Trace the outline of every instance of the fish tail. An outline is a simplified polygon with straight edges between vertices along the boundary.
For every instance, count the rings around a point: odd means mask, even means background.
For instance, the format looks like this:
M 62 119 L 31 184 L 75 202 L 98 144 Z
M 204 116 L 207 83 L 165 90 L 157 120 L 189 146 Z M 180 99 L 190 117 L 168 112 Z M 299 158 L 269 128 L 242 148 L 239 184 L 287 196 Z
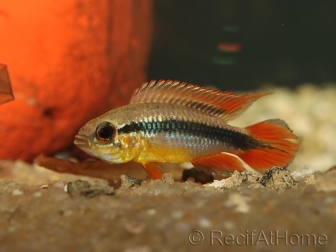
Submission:
M 285 122 L 279 119 L 272 119 L 261 122 L 255 124 L 247 127 L 245 129 L 249 135 L 259 143 L 256 147 L 236 154 L 240 158 L 253 169 L 262 171 L 270 168 L 273 166 L 281 166 L 279 167 L 287 166 L 294 158 L 299 149 L 298 143 L 292 142 L 297 138 L 292 132 Z

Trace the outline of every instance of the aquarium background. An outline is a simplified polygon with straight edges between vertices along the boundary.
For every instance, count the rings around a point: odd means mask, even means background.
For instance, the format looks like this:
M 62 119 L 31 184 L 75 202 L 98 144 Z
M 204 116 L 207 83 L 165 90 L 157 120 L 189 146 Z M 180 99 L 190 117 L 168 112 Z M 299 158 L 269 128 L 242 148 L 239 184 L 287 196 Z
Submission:
M 15 100 L 0 105 L 0 137 L 5 148 L 0 149 L 0 160 L 22 160 L 31 162 L 42 153 L 53 155 L 60 151 L 67 151 L 80 160 L 87 158 L 79 149 L 73 146 L 73 138 L 84 124 L 106 112 L 129 103 L 132 93 L 144 82 L 153 79 L 173 79 L 204 86 L 216 87 L 224 91 L 245 92 L 268 92 L 273 94 L 256 101 L 248 111 L 228 124 L 243 127 L 272 118 L 279 118 L 285 121 L 298 137 L 301 150 L 290 167 L 294 169 L 308 165 L 315 171 L 330 169 L 336 164 L 336 147 L 334 143 L 336 136 L 335 100 L 336 94 L 335 78 L 336 2 L 331 0 L 319 1 L 306 0 L 286 1 L 197 0 L 106 0 L 102 1 L 84 0 L 51 1 L 37 0 L 32 5 L 20 0 L 7 1 L 0 0 L 0 64 L 6 65 L 9 74 L 0 84 L 11 84 Z
M 336 0 L 244 0 L 74 0 L 52 1 L 0 0 L 0 65 L 0 104 L 0 131 L 0 251 L 125 251 L 130 252 L 175 251 L 231 251 L 240 252 L 266 251 L 268 245 L 272 251 L 313 251 L 336 252 L 336 119 L 335 52 Z M 132 93 L 145 81 L 164 78 L 175 79 L 205 86 L 212 85 L 226 91 L 268 92 L 273 94 L 258 99 L 247 111 L 227 124 L 241 128 L 238 132 L 250 132 L 245 127 L 266 120 L 278 118 L 284 120 L 297 137 L 300 149 L 292 163 L 286 168 L 273 168 L 262 176 L 254 173 L 235 173 L 230 177 L 214 175 L 215 182 L 204 185 L 198 184 L 190 164 L 165 164 L 162 181 L 146 179 L 146 173 L 139 163 L 111 164 L 89 157 L 73 144 L 74 138 L 84 124 L 106 112 L 128 104 Z M 13 92 L 15 100 L 10 101 L 6 98 Z M 120 119 L 111 117 L 111 122 Z M 265 136 L 274 134 L 266 131 Z
M 200 0 L 162 0 L 154 2 L 154 30 L 148 72 L 148 79 L 174 79 L 204 85 L 214 85 L 222 89 L 245 90 L 252 90 L 269 83 L 279 86 L 295 87 L 303 83 L 311 83 L 320 84 L 334 82 L 336 75 L 336 14 L 336 1 L 329 0 L 325 1 L 295 1 L 285 0 L 269 1 L 265 0 L 253 1 L 221 0 L 204 1 Z

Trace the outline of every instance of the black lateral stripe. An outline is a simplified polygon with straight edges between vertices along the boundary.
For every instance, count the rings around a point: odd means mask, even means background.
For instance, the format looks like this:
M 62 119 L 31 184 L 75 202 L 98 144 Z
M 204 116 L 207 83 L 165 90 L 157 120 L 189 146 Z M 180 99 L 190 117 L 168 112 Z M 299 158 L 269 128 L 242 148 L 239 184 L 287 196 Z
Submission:
M 225 110 L 222 108 L 215 106 L 211 104 L 204 103 L 199 101 L 191 101 L 193 102 L 188 102 L 188 106 L 193 107 L 191 108 L 199 109 L 203 111 L 205 110 L 210 111 L 210 110 L 214 111 L 211 113 L 216 114 L 224 114 L 226 110 Z
M 205 124 L 194 122 L 187 122 L 176 120 L 166 120 L 161 122 L 135 122 L 133 121 L 125 125 L 118 130 L 118 134 L 128 134 L 134 132 L 156 133 L 167 132 L 178 132 L 186 137 L 191 136 L 202 138 L 207 138 L 213 140 L 217 140 L 221 142 L 226 145 L 230 146 L 236 149 L 244 150 L 248 150 L 258 148 L 273 148 L 265 142 L 259 141 L 248 135 L 243 133 L 238 132 L 233 130 L 222 128 L 215 126 L 209 126 Z

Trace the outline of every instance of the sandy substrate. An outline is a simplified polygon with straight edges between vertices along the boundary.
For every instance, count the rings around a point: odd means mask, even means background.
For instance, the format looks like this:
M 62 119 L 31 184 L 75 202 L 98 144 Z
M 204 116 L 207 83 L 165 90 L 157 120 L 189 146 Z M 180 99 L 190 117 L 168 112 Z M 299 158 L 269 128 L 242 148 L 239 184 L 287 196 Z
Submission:
M 250 176 L 243 178 L 236 174 L 235 178 L 205 186 L 191 182 L 174 182 L 168 173 L 166 181 L 144 181 L 141 185 L 115 190 L 102 181 L 93 183 L 82 180 L 69 183 L 56 181 L 48 185 L 36 186 L 29 186 L 3 180 L 0 184 L 0 212 L 1 216 L 0 243 L 0 251 L 184 251 L 188 250 L 203 251 L 207 249 L 245 251 L 247 246 L 256 251 L 263 251 L 288 249 L 294 251 L 334 251 L 335 246 L 336 222 L 336 171 L 331 171 L 326 174 L 310 175 L 297 183 L 291 178 L 283 174 L 274 181 L 270 180 L 268 185 L 257 182 Z
M 121 182 L 120 177 L 124 172 L 133 177 L 142 179 L 146 176 L 138 166 L 128 165 L 109 174 L 109 181 L 81 176 L 55 172 L 19 161 L 0 161 L 0 223 L 0 251 L 159 251 L 203 251 L 207 250 L 218 251 L 228 250 L 241 251 L 251 250 L 256 251 L 283 250 L 300 251 L 334 251 L 336 246 L 336 169 L 329 169 L 336 165 L 336 119 L 334 114 L 336 90 L 330 86 L 320 90 L 310 85 L 304 85 L 296 93 L 283 89 L 272 89 L 273 95 L 261 99 L 232 124 L 244 126 L 269 118 L 280 118 L 285 120 L 298 136 L 301 147 L 300 153 L 288 169 L 275 168 L 263 176 L 257 176 L 247 173 L 236 173 L 230 178 L 203 185 L 190 181 L 180 182 L 182 171 L 173 167 L 167 167 L 169 173 L 165 174 L 164 181 L 133 180 L 124 176 Z M 62 162 L 56 169 L 61 170 Z

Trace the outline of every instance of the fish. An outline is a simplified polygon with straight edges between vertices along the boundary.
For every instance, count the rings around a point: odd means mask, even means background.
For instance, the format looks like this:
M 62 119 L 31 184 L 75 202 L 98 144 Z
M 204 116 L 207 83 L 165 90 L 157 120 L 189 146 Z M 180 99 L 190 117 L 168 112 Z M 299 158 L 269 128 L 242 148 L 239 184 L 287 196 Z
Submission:
M 269 119 L 243 128 L 230 125 L 227 123 L 240 115 L 258 99 L 270 93 L 254 93 L 236 94 L 232 92 L 225 92 L 183 82 L 170 80 L 151 81 L 143 83 L 141 87 L 135 90 L 128 105 L 113 109 L 102 115 L 86 123 L 79 131 L 75 137 L 74 144 L 90 155 L 112 164 L 131 162 L 141 163 L 144 169 L 152 179 L 162 179 L 161 163 L 176 163 L 191 162 L 196 169 L 207 173 L 228 174 L 245 171 L 261 173 L 274 166 L 284 167 L 291 163 L 299 149 L 294 133 L 282 119 Z

